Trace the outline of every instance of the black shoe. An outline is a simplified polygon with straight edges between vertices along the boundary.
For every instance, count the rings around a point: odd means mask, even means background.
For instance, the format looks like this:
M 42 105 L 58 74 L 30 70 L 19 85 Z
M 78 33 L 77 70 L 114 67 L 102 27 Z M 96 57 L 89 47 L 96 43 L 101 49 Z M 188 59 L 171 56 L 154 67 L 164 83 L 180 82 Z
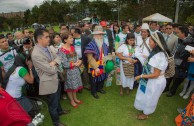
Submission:
M 168 97 L 172 97 L 174 94 L 173 95 L 170 91 L 166 96 Z
M 67 125 L 60 122 L 57 124 L 53 126 L 67 126 Z
M 101 91 L 97 91 L 100 92 L 102 94 L 106 94 L 106 91 L 102 90 L 99 90 Z
M 162 92 L 164 93 L 170 90 L 168 89 L 166 89 Z
M 99 96 L 96 94 L 92 94 L 94 98 L 99 99 Z
M 81 94 L 82 93 L 82 89 L 77 92 Z
M 64 110 L 58 113 L 59 116 L 69 114 L 70 112 L 70 110 Z

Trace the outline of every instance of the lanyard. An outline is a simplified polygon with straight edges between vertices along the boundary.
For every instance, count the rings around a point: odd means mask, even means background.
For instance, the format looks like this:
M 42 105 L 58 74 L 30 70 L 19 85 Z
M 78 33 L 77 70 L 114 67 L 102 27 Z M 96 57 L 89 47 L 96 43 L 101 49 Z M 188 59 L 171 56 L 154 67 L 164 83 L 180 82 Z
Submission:
M 135 50 L 132 46 L 130 50 L 129 45 L 127 45 L 129 55 L 134 53 L 135 51 Z

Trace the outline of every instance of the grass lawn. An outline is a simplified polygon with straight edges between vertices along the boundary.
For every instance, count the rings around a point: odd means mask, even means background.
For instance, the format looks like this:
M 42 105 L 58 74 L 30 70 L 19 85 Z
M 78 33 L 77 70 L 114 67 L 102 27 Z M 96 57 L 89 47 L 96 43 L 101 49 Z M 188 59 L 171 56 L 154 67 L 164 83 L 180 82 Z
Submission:
M 182 99 L 179 95 L 178 95 L 183 86 L 180 86 L 178 91 L 176 95 L 172 97 L 166 97 L 166 93 L 162 94 L 162 96 L 160 97 L 158 105 L 156 110 L 154 114 L 150 115 L 148 119 L 143 121 L 139 120 L 136 119 L 136 115 L 141 113 L 134 108 L 134 102 L 137 89 L 137 88 L 132 91 L 131 91 L 129 95 L 124 94 L 124 96 L 120 96 L 119 93 L 119 89 L 120 87 L 115 85 L 114 80 L 113 83 L 111 87 L 105 87 L 105 90 L 108 92 L 104 95 L 100 94 L 99 93 L 100 99 L 96 99 L 92 97 L 89 91 L 85 90 L 80 94 L 78 94 L 78 98 L 84 102 L 84 104 L 80 105 L 79 108 L 75 109 L 70 105 L 69 100 L 61 100 L 61 104 L 63 108 L 72 110 L 71 111 L 71 113 L 60 117 L 61 122 L 65 123 L 69 126 L 175 126 L 174 118 L 178 115 L 177 108 L 179 107 L 184 108 L 188 103 L 189 99 L 187 100 Z M 52 124 L 48 111 L 44 113 L 45 117 L 44 122 L 40 125 L 43 126 L 52 126 Z M 57 26 L 53 26 L 54 30 L 58 32 L 59 31 L 59 27 Z M 46 106 L 43 110 L 47 110 Z
M 148 119 L 143 121 L 139 120 L 136 119 L 136 115 L 140 113 L 140 111 L 137 111 L 134 107 L 134 102 L 137 89 L 132 90 L 129 95 L 124 94 L 124 96 L 120 96 L 119 93 L 119 87 L 114 84 L 110 87 L 105 87 L 105 90 L 108 92 L 104 95 L 99 93 L 100 99 L 95 99 L 91 96 L 89 91 L 85 90 L 80 94 L 78 94 L 78 98 L 84 102 L 85 103 L 81 105 L 76 109 L 74 109 L 70 104 L 68 100 L 61 100 L 62 107 L 66 109 L 70 109 L 71 113 L 67 115 L 64 115 L 60 117 L 61 122 L 65 123 L 69 126 L 175 126 L 174 120 L 178 113 L 176 109 L 179 107 L 183 107 L 182 108 L 186 106 L 189 100 L 185 100 L 181 98 L 178 94 L 179 93 L 182 86 L 179 88 L 178 93 L 174 96 L 170 98 L 166 97 L 166 93 L 163 94 L 160 99 L 156 110 L 154 114 L 150 115 Z M 47 116 L 42 125 L 43 126 L 52 126 L 52 124 L 50 118 L 47 114 Z

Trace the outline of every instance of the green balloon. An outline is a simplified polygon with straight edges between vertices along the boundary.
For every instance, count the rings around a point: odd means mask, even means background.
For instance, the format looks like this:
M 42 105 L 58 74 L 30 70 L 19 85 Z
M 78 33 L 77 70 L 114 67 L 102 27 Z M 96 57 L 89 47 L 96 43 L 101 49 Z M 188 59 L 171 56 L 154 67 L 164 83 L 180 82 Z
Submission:
M 114 64 L 112 60 L 108 60 L 106 63 L 105 70 L 106 73 L 110 73 L 114 68 Z

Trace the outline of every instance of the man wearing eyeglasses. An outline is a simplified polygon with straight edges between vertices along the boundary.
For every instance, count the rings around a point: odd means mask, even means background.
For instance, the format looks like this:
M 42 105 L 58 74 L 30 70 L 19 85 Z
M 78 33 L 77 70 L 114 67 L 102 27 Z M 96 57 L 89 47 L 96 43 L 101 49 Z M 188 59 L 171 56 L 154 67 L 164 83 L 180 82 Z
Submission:
M 188 63 L 188 58 L 190 57 L 190 53 L 186 50 L 185 49 L 185 48 L 187 45 L 192 46 L 194 46 L 194 42 L 193 38 L 189 37 L 188 36 L 189 31 L 187 27 L 185 26 L 179 26 L 177 31 L 178 39 L 178 43 L 176 47 L 175 56 L 174 54 L 175 68 L 175 74 L 173 80 L 173 84 L 170 89 L 167 95 L 167 97 L 173 97 L 171 96 L 175 95 L 176 91 L 181 83 L 182 83 L 187 76 L 187 72 L 189 64 Z
M 173 34 L 173 28 L 172 23 L 167 23 L 166 26 L 166 33 L 165 40 L 168 47 L 172 55 L 175 53 L 176 47 L 178 43 L 178 37 L 177 36 Z M 166 77 L 167 82 L 166 87 L 164 91 L 164 92 L 169 91 L 169 88 L 171 81 L 172 83 L 173 77 L 170 78 Z
M 39 95 L 45 95 L 47 98 L 49 112 L 54 126 L 65 126 L 65 124 L 62 124 L 59 120 L 59 116 L 68 113 L 67 111 L 62 110 L 60 103 L 60 96 L 61 86 L 59 82 L 58 75 L 58 65 L 62 64 L 59 58 L 56 54 L 52 53 L 50 48 L 48 47 L 50 40 L 49 35 L 49 31 L 43 28 L 39 28 L 35 30 L 34 36 L 35 40 L 37 43 L 34 48 L 32 54 L 32 59 L 33 63 L 38 75 L 40 80 L 39 87 Z
M 175 53 L 172 51 L 175 51 L 175 46 L 177 45 L 178 41 L 178 37 L 177 36 L 173 34 L 173 28 L 172 23 L 168 23 L 167 25 L 166 23 L 166 33 L 165 40 L 169 49 L 170 49 L 171 54 Z
M 60 34 L 62 35 L 64 33 L 69 31 L 69 27 L 65 24 L 61 24 L 59 28 L 60 28 Z

